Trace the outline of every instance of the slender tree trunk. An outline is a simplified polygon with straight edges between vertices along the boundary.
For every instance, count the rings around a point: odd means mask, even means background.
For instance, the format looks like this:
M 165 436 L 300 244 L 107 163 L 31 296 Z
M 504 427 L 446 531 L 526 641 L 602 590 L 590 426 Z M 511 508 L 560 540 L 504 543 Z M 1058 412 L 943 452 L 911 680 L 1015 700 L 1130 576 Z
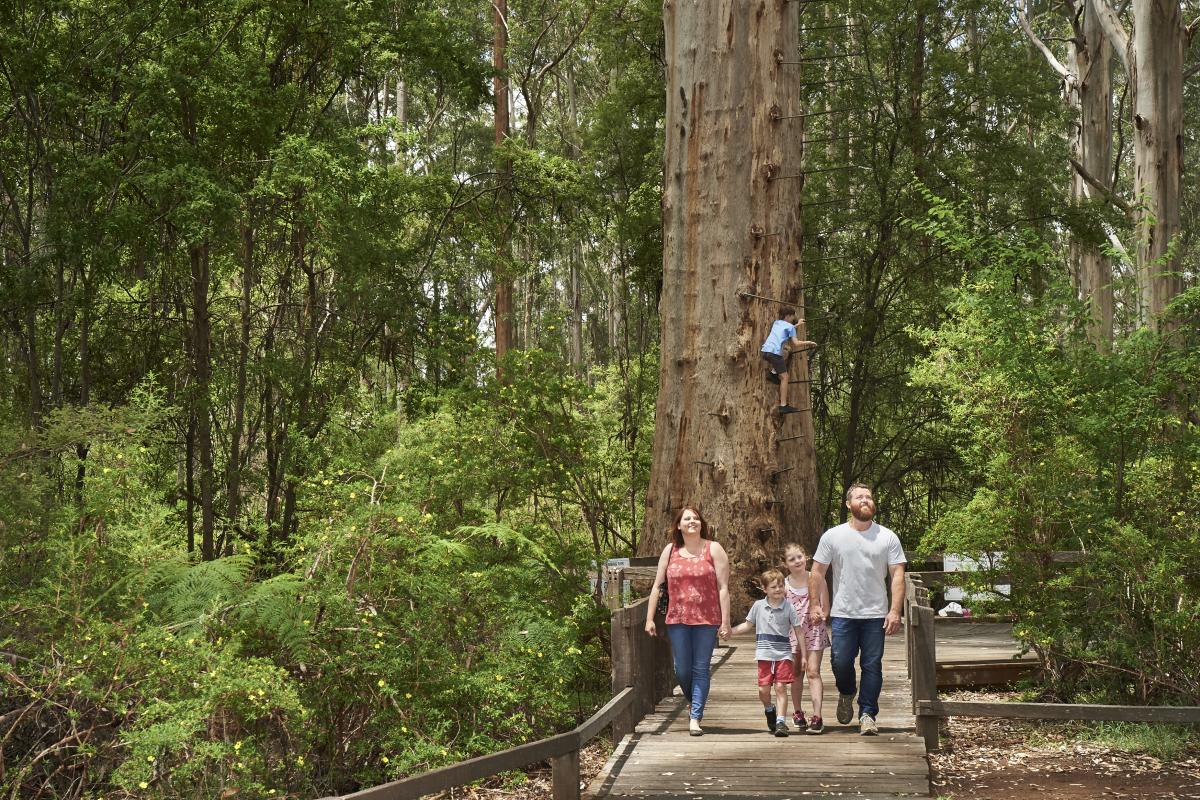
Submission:
M 577 374 L 584 375 L 583 326 L 583 312 L 581 270 L 583 259 L 583 247 L 582 234 L 576 233 L 570 237 L 570 250 L 568 258 L 568 296 L 570 337 L 569 342 L 569 359 Z M 565 74 L 568 101 L 567 120 L 571 154 L 574 160 L 580 160 L 582 148 L 578 136 L 578 105 L 574 69 L 569 67 Z
M 799 259 L 801 236 L 799 181 L 771 179 L 796 170 L 801 158 L 801 129 L 798 124 L 800 74 L 793 57 L 798 47 L 798 3 L 722 4 L 719 12 L 704 0 L 667 0 L 664 6 L 668 82 L 663 210 L 664 280 L 661 301 L 661 373 L 651 471 L 640 550 L 656 554 L 668 540 L 673 511 L 687 504 L 699 504 L 715 535 L 731 554 L 734 609 L 745 602 L 753 573 L 780 560 L 783 543 L 797 540 L 812 548 L 819 533 L 812 421 L 810 413 L 777 415 L 778 388 L 767 382 L 759 348 L 777 314 L 778 304 L 741 295 L 746 292 L 797 303 L 803 281 Z M 809 384 L 795 382 L 788 400 L 796 407 L 809 408 Z M 792 358 L 790 373 L 796 379 L 808 378 L 806 356 Z
M 234 398 L 234 417 L 230 433 L 230 449 L 226 470 L 227 516 L 231 531 L 225 542 L 226 555 L 232 554 L 233 539 L 232 531 L 236 529 L 240 510 L 242 442 L 244 428 L 251 326 L 251 296 L 254 278 L 253 262 L 255 237 L 252 214 L 248 209 L 242 230 L 243 262 L 240 313 L 240 326 Z
M 607 353 L 608 363 L 621 362 L 627 352 L 626 308 L 628 300 L 623 273 L 623 265 L 620 255 L 614 251 L 609 257 L 609 275 L 607 321 Z
M 495 287 L 494 315 L 496 356 L 498 363 L 513 346 L 513 282 L 509 264 L 512 255 L 510 242 L 511 222 L 507 217 L 511 207 L 510 197 L 512 164 L 508 159 L 501 159 L 498 168 L 498 182 L 497 223 L 500 227 L 496 248 L 496 263 L 493 276 Z M 508 97 L 509 93 L 506 58 L 508 36 L 507 29 L 507 0 L 493 0 L 494 41 L 493 46 L 494 137 L 496 145 L 501 145 L 507 138 L 510 130 Z
M 1076 36 L 1070 47 L 1072 54 L 1068 68 L 1074 72 L 1077 98 L 1071 98 L 1080 110 L 1073 143 L 1074 157 L 1094 179 L 1111 191 L 1112 129 L 1112 46 L 1105 35 L 1093 0 L 1086 0 L 1081 23 L 1077 23 Z M 1098 350 L 1109 351 L 1113 340 L 1113 315 L 1112 262 L 1097 243 L 1072 237 L 1071 259 L 1076 272 L 1076 285 L 1081 298 L 1088 304 L 1090 313 L 1089 337 Z M 1072 169 L 1072 200 L 1079 204 L 1095 194 L 1078 170 Z
M 193 378 L 193 405 L 196 423 L 196 444 L 199 463 L 199 497 L 201 516 L 201 557 L 206 561 L 216 558 L 214 546 L 215 511 L 214 506 L 214 468 L 211 409 L 211 319 L 209 305 L 209 244 L 205 242 L 188 247 L 191 271 L 193 326 L 192 331 Z

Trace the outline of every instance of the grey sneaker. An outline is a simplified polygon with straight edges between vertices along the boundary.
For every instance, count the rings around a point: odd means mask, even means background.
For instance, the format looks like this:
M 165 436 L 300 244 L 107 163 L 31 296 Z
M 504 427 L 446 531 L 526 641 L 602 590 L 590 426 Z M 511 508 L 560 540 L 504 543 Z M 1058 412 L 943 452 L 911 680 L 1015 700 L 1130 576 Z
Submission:
M 836 713 L 836 717 L 839 723 L 845 725 L 850 723 L 853 717 L 853 705 L 854 695 L 839 694 L 839 696 Z
M 878 735 L 878 728 L 875 720 L 870 714 L 862 714 L 859 719 L 860 735 L 865 736 L 873 736 Z
M 782 719 L 778 719 L 774 731 L 774 735 L 777 737 L 787 737 L 789 734 L 789 730 L 786 722 Z

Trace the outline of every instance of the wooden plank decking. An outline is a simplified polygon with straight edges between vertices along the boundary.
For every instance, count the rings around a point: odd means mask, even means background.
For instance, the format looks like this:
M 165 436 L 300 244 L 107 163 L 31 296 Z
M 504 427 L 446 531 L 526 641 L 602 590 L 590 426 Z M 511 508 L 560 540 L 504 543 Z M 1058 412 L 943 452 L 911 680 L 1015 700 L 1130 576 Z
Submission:
M 825 733 L 819 736 L 796 734 L 780 739 L 769 734 L 757 694 L 753 636 L 734 637 L 730 647 L 718 649 L 714 656 L 715 671 L 704 723 L 704 737 L 688 736 L 688 717 L 682 697 L 672 697 L 660 703 L 615 750 L 608 763 L 586 791 L 587 798 L 606 799 L 663 797 L 736 799 L 745 798 L 789 799 L 838 797 L 883 798 L 926 796 L 931 792 L 924 740 L 915 734 L 911 689 L 905 673 L 905 650 L 902 633 L 888 638 L 885 649 L 884 686 L 880 700 L 879 737 L 861 737 L 855 725 L 841 726 L 835 720 L 837 693 L 826 656 L 823 664 Z M 805 712 L 810 711 L 806 688 Z

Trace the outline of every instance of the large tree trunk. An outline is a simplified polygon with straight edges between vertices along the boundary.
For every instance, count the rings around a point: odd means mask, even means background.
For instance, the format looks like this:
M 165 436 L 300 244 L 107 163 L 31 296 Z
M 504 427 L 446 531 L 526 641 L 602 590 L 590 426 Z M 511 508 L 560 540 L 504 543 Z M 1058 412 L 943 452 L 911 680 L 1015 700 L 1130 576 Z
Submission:
M 1072 56 L 1069 67 L 1074 72 L 1077 97 L 1072 99 L 1079 109 L 1078 125 L 1072 142 L 1073 156 L 1090 176 L 1111 192 L 1112 154 L 1112 48 L 1104 32 L 1093 0 L 1088 0 L 1083 9 L 1083 20 L 1077 24 L 1075 41 L 1070 45 Z M 1112 262 L 1097 243 L 1073 237 L 1071 244 L 1071 261 L 1076 273 L 1076 285 L 1080 296 L 1088 305 L 1090 314 L 1089 337 L 1098 349 L 1108 352 L 1113 342 L 1113 315 Z M 1093 190 L 1078 170 L 1072 170 L 1072 201 L 1080 203 L 1093 196 Z
M 1138 246 L 1136 258 L 1140 296 L 1139 310 L 1143 323 L 1158 331 L 1161 315 L 1172 298 L 1182 291 L 1182 278 L 1174 274 L 1179 268 L 1179 253 L 1168 255 L 1172 241 L 1180 232 L 1180 190 L 1183 152 L 1182 123 L 1183 52 L 1186 33 L 1177 0 L 1133 0 L 1133 37 L 1128 35 L 1108 0 L 1094 0 L 1100 23 L 1115 52 L 1121 57 L 1133 90 L 1134 166 L 1135 220 Z
M 1179 268 L 1179 253 L 1168 255 L 1171 242 L 1181 231 L 1180 192 L 1183 164 L 1183 140 L 1182 87 L 1184 28 L 1178 0 L 1133 0 L 1134 21 L 1129 60 L 1132 72 L 1135 143 L 1135 194 L 1141 201 L 1136 219 L 1139 236 L 1137 260 L 1142 301 L 1148 324 L 1154 330 L 1160 329 L 1160 317 L 1170 300 L 1182 291 L 1182 279 L 1176 273 Z
M 667 0 L 664 6 L 668 68 L 665 174 L 663 205 L 664 281 L 661 302 L 661 384 L 641 552 L 654 555 L 667 540 L 674 510 L 696 503 L 731 556 L 734 609 L 744 606 L 753 574 L 780 563 L 783 543 L 797 540 L 812 549 L 819 532 L 811 414 L 778 416 L 778 388 L 766 382 L 759 350 L 779 305 L 739 294 L 744 292 L 798 303 L 803 280 L 800 270 L 800 180 L 775 179 L 797 172 L 801 157 L 799 107 L 799 67 L 795 63 L 798 43 L 798 4 L 707 3 L 700 0 Z M 809 384 L 794 382 L 789 399 L 793 406 L 809 408 Z M 807 357 L 798 354 L 789 371 L 794 379 L 807 379 Z
M 1109 13 L 1104 0 L 1078 0 L 1063 7 L 1075 34 L 1068 44 L 1068 59 L 1062 64 L 1035 33 L 1023 13 L 1018 14 L 1021 24 L 1031 42 L 1062 79 L 1065 99 L 1074 113 L 1070 158 L 1072 165 L 1071 199 L 1074 204 L 1084 203 L 1099 194 L 1103 200 L 1112 195 L 1112 70 L 1113 46 L 1105 30 L 1105 14 Z M 1113 298 L 1111 261 L 1094 241 L 1073 237 L 1070 243 L 1070 259 L 1075 285 L 1080 297 L 1089 307 L 1089 338 L 1100 351 L 1110 350 L 1113 337 Z

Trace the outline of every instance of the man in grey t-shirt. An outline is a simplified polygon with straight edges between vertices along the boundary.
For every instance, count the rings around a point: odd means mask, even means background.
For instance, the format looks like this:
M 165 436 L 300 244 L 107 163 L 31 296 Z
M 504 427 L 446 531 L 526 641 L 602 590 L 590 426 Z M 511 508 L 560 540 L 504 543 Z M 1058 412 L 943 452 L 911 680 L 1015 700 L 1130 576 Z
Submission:
M 810 620 L 814 625 L 822 622 L 828 609 L 832 640 L 831 664 L 839 694 L 837 717 L 840 724 L 850 724 L 857 683 L 853 660 L 858 655 L 861 669 L 861 687 L 858 692 L 860 734 L 877 735 L 878 698 L 882 687 L 882 661 L 885 635 L 895 634 L 900 628 L 900 612 L 903 603 L 905 554 L 896 534 L 874 521 L 875 508 L 872 489 L 856 482 L 846 492 L 846 504 L 851 514 L 850 521 L 825 531 L 819 542 L 810 573 Z M 831 565 L 834 573 L 833 599 L 830 605 L 826 574 Z M 886 589 L 888 579 L 891 587 L 891 602 L 889 607 Z

